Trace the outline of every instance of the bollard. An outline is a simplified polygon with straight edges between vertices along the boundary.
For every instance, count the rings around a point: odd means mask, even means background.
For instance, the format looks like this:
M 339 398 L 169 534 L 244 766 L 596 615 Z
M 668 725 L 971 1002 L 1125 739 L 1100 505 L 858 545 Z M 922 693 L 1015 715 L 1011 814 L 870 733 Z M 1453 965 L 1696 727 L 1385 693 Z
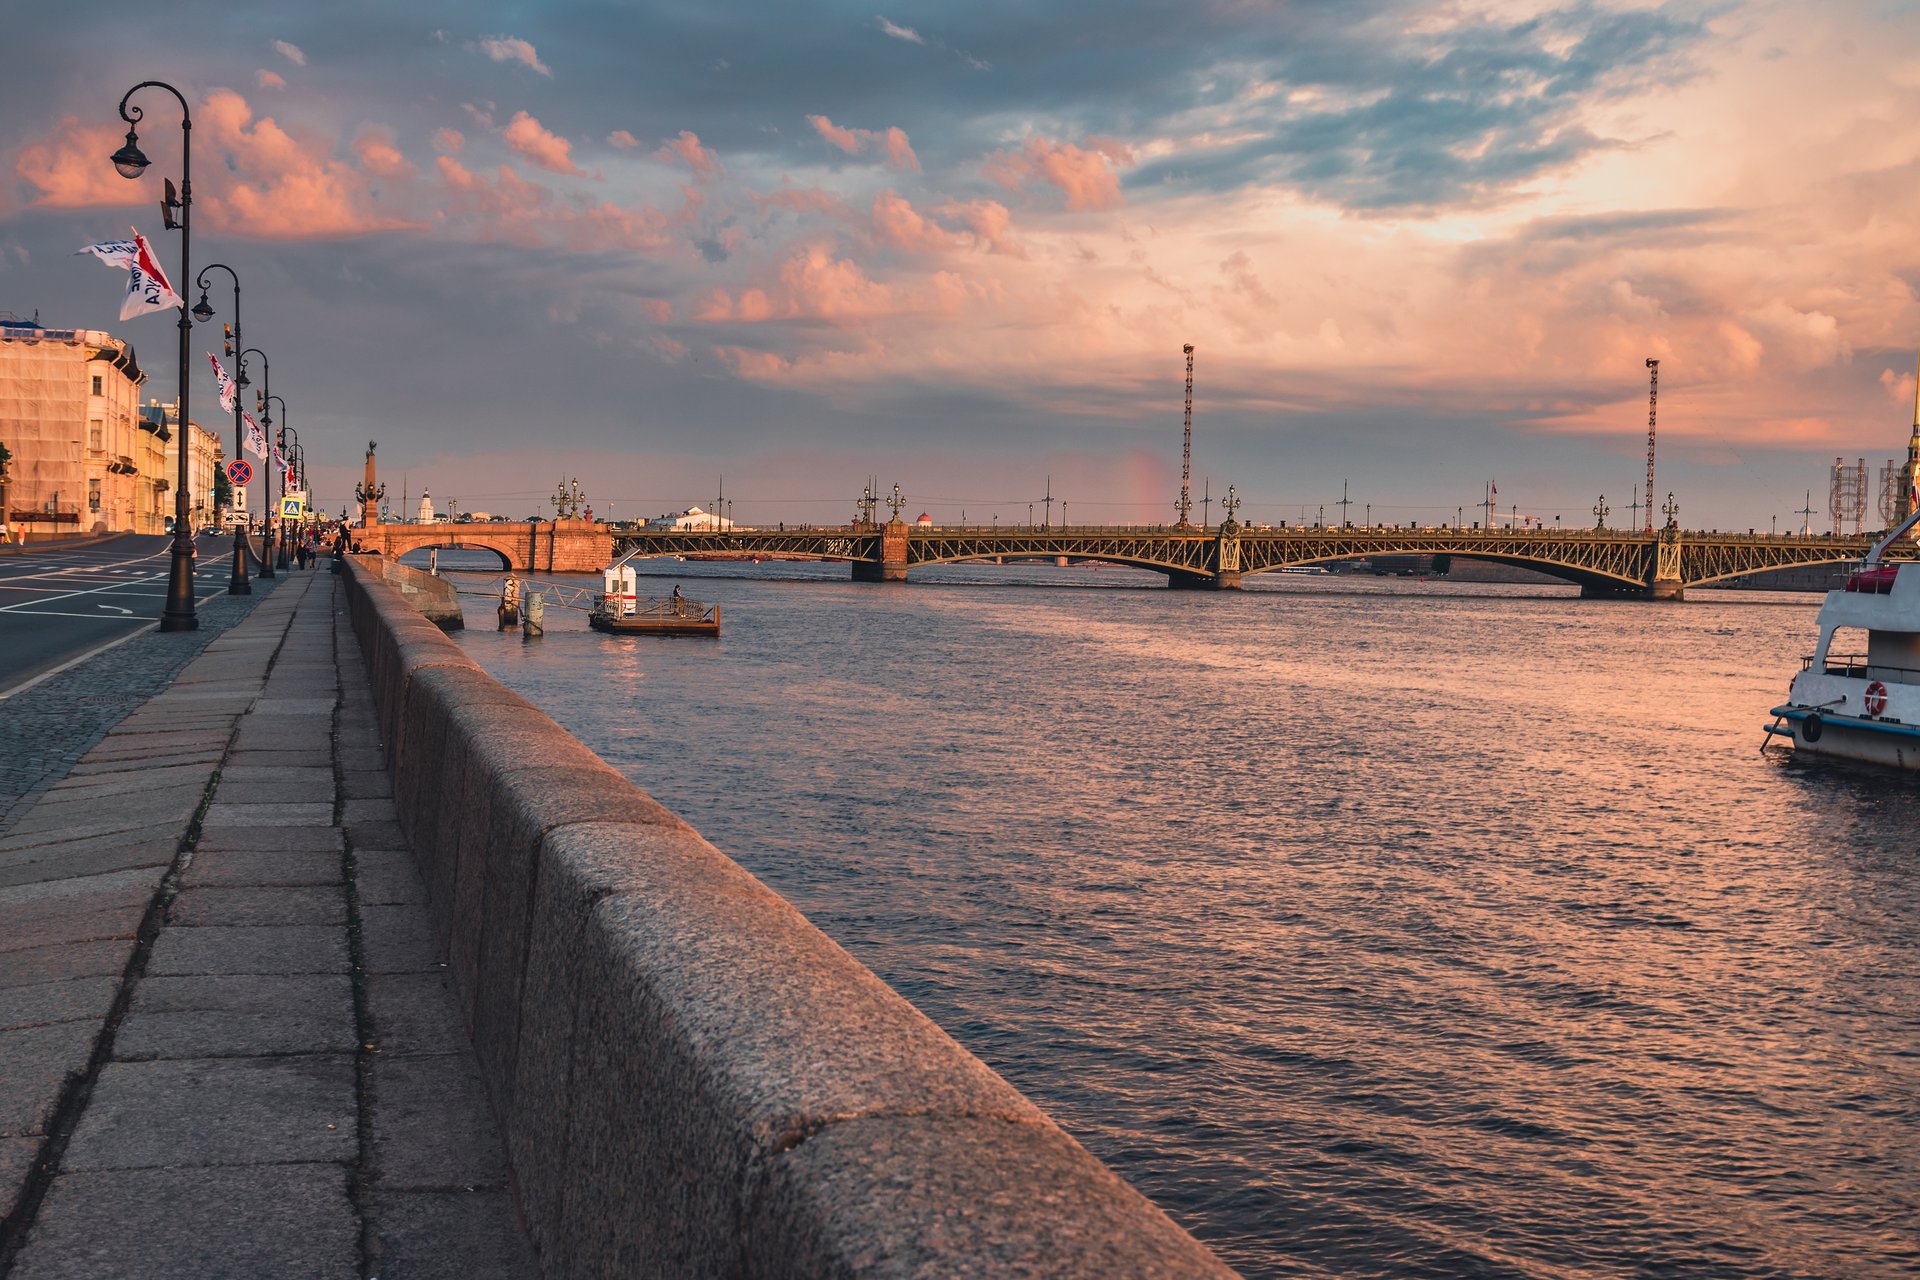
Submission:
M 531 591 L 527 594 L 525 605 L 524 625 L 522 631 L 524 641 L 543 635 L 544 601 L 542 593 Z
M 518 580 L 510 576 L 503 580 L 500 602 L 497 611 L 499 630 L 504 631 L 515 629 L 520 625 L 520 585 Z

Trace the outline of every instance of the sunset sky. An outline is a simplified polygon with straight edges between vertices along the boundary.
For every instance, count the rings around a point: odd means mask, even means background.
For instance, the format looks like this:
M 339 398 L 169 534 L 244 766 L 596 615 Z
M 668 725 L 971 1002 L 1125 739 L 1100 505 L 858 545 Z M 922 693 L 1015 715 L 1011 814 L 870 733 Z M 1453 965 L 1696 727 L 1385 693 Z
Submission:
M 1179 477 L 1183 342 L 1196 345 L 1195 491 L 1236 484 L 1253 519 L 1298 519 L 1350 491 L 1378 519 L 1450 519 L 1496 479 L 1502 508 L 1586 525 L 1602 491 L 1622 524 L 1644 470 L 1647 356 L 1661 358 L 1659 489 L 1676 491 L 1688 526 L 1797 526 L 1806 490 L 1821 509 L 1832 459 L 1905 455 L 1920 334 L 1920 3 L 1190 3 L 630 4 L 383 3 L 139 5 L 9 6 L 0 56 L 7 124 L 0 159 L 0 309 L 131 338 L 163 398 L 175 385 L 168 319 L 116 320 L 123 278 L 73 250 L 138 226 L 177 271 L 178 238 L 159 229 L 159 178 L 178 173 L 178 109 L 164 92 L 143 91 L 148 177 L 129 183 L 111 170 L 120 93 L 144 77 L 178 84 L 194 107 L 194 259 L 239 269 L 248 342 L 266 349 L 328 507 L 338 510 L 373 438 L 387 483 L 519 517 L 576 474 L 600 514 L 645 515 L 710 499 L 721 476 L 741 522 L 845 521 L 868 474 L 940 519 L 1021 520 L 1048 483 L 1072 522 L 1170 519 Z M 216 413 L 203 363 L 193 393 L 203 423 Z

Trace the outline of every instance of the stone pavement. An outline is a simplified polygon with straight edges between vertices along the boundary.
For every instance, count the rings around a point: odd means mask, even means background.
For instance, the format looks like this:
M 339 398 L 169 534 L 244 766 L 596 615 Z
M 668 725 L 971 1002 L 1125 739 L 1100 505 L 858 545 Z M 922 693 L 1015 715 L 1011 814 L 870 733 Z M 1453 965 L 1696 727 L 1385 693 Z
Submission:
M 155 1274 L 378 1277 L 531 1275 L 537 1270 L 508 1193 L 506 1164 L 457 1007 L 435 949 L 423 888 L 396 820 L 364 663 L 347 622 L 341 580 L 325 571 L 293 574 L 12 820 L 0 843 L 0 1272 L 13 1280 Z

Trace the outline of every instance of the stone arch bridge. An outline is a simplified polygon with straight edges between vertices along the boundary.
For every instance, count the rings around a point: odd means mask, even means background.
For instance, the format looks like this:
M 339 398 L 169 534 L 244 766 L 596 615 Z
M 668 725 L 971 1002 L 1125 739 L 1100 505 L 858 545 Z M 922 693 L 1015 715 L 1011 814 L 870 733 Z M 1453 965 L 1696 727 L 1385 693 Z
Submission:
M 351 532 L 357 549 L 397 558 L 423 548 L 489 550 L 500 556 L 505 570 L 567 574 L 596 574 L 614 559 L 614 541 L 608 524 L 581 519 L 565 519 L 552 521 L 427 524 L 368 523 Z

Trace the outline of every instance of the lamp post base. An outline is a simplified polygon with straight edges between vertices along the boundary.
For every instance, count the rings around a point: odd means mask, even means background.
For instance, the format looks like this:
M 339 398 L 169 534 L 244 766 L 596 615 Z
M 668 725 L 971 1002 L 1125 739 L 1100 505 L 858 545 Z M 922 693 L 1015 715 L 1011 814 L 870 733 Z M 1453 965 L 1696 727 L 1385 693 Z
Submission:
M 257 576 L 262 579 L 272 579 L 276 577 L 274 566 L 274 541 L 270 528 L 263 538 L 262 549 L 260 557 L 261 567 Z
M 198 628 L 193 587 L 193 557 L 184 535 L 177 534 L 173 545 L 166 605 L 159 622 L 159 630 L 163 632 L 191 631 Z
M 233 553 L 232 573 L 228 588 L 228 595 L 248 595 L 252 593 L 247 571 L 248 546 L 244 526 L 236 525 Z

